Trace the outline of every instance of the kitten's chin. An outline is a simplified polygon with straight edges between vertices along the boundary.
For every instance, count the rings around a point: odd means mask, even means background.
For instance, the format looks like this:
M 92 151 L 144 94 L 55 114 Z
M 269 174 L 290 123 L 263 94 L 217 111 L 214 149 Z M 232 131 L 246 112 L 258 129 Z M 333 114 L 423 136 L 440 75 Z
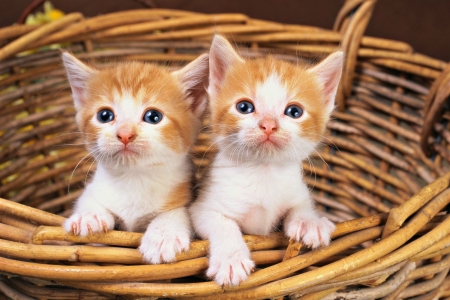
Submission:
M 245 162 L 258 163 L 281 163 L 290 162 L 288 163 L 300 162 L 308 157 L 311 152 L 314 151 L 314 143 L 310 143 L 306 141 L 290 140 L 289 137 L 281 136 L 272 136 L 269 137 L 265 136 L 252 136 L 239 141 L 226 142 L 222 140 L 219 145 L 221 155 L 225 155 L 232 161 L 239 163 Z

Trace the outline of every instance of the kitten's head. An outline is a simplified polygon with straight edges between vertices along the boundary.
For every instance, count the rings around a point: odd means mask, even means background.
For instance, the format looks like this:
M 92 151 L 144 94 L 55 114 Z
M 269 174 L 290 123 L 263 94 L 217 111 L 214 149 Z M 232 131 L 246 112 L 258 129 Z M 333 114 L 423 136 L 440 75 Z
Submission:
M 122 167 L 166 163 L 176 156 L 185 155 L 194 142 L 200 126 L 200 118 L 206 105 L 206 95 L 205 86 L 208 74 L 208 55 L 204 54 L 180 70 L 171 73 L 164 68 L 156 65 L 134 62 L 120 63 L 112 67 L 98 70 L 86 65 L 65 51 L 62 56 L 72 90 L 72 94 L 77 112 L 76 119 L 79 129 L 83 133 L 87 146 L 99 163 L 115 167 Z
M 314 149 L 321 139 L 334 106 L 335 97 L 342 70 L 344 56 L 342 51 L 333 53 L 316 66 L 294 65 L 271 57 L 245 60 L 240 57 L 226 39 L 217 35 L 213 39 L 209 56 L 209 66 L 210 72 L 208 92 L 210 97 L 211 115 L 211 124 L 221 155 L 227 155 L 233 159 L 247 161 L 297 161 L 305 159 Z

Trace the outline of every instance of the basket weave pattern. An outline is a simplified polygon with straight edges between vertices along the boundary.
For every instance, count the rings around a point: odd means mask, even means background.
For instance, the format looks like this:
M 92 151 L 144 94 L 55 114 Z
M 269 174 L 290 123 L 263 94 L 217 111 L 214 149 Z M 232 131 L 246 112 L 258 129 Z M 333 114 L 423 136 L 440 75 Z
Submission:
M 333 30 L 297 25 L 288 25 L 253 19 L 241 14 L 220 14 L 212 15 L 161 9 L 125 11 L 86 19 L 79 13 L 69 14 L 61 19 L 40 27 L 20 25 L 0 29 L 0 218 L 0 292 L 11 298 L 30 299 L 115 299 L 118 294 L 126 299 L 147 296 L 158 298 L 235 299 L 280 299 L 288 294 L 291 299 L 401 299 L 434 299 L 450 297 L 450 277 L 446 277 L 450 267 L 450 221 L 445 210 L 450 201 L 450 128 L 444 104 L 450 93 L 450 64 L 416 53 L 406 43 L 363 36 L 375 4 L 375 0 L 348 0 L 339 13 Z M 176 264 L 144 265 L 137 249 L 142 233 L 114 231 L 82 238 L 65 233 L 60 225 L 71 212 L 71 204 L 81 193 L 86 180 L 95 169 L 95 163 L 89 157 L 79 163 L 86 154 L 74 121 L 74 111 L 70 91 L 60 59 L 60 52 L 47 46 L 58 43 L 80 58 L 95 61 L 99 68 L 125 59 L 155 62 L 174 70 L 208 50 L 212 34 L 219 32 L 236 43 L 242 56 L 255 57 L 270 54 L 292 62 L 317 60 L 340 47 L 346 52 L 346 61 L 337 99 L 337 107 L 320 150 L 312 156 L 312 164 L 303 162 L 304 179 L 311 188 L 318 208 L 338 226 L 330 246 L 312 251 L 295 242 L 290 242 L 279 232 L 266 236 L 244 236 L 258 269 L 239 287 L 223 288 L 202 277 L 207 266 L 208 241 L 194 241 L 189 252 L 178 254 Z M 210 145 L 209 132 L 200 133 L 193 151 L 198 180 L 216 150 Z M 29 50 L 25 55 L 16 55 Z

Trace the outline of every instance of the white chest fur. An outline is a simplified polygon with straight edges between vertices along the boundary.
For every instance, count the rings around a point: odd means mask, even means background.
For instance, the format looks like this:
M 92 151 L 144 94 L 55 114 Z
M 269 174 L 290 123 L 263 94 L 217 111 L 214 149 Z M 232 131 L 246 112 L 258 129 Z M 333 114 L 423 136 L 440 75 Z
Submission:
M 235 220 L 241 228 L 244 233 L 253 234 L 268 234 L 290 208 L 299 204 L 302 200 L 309 201 L 309 192 L 302 180 L 300 163 L 296 162 L 288 164 L 273 163 L 267 164 L 232 164 L 224 159 L 218 159 L 214 164 L 210 175 L 211 181 L 206 198 L 212 208 Z
M 150 215 L 157 215 L 161 210 L 167 200 L 167 195 L 179 184 L 187 180 L 189 173 L 187 165 L 183 159 L 177 169 L 169 168 L 165 165 L 142 167 L 123 170 L 107 170 L 103 166 L 99 165 L 92 182 L 86 187 L 85 191 L 75 206 L 88 207 L 92 205 L 101 205 L 113 214 L 120 218 L 123 222 L 127 230 L 132 230 L 137 220 L 142 217 Z

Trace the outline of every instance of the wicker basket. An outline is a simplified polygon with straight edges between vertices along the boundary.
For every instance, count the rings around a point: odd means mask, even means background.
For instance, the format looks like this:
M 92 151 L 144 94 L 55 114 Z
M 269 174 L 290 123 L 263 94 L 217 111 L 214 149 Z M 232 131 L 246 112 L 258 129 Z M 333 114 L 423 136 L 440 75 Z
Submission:
M 207 15 L 181 11 L 156 9 L 119 12 L 88 19 L 76 12 L 41 27 L 20 25 L 0 29 L 0 197 L 0 234 L 0 292 L 13 299 L 101 299 L 168 298 L 255 299 L 291 297 L 305 299 L 434 299 L 450 297 L 450 277 L 446 277 L 450 267 L 450 220 L 445 210 L 450 201 L 450 144 L 449 117 L 442 109 L 450 92 L 450 64 L 415 53 L 406 43 L 362 36 L 374 6 L 375 0 L 348 0 L 340 12 L 333 31 L 307 26 L 287 25 L 252 19 L 242 14 Z M 100 66 L 120 60 L 154 61 L 175 69 L 208 49 L 211 38 L 216 31 L 228 36 L 239 45 L 242 56 L 253 57 L 272 53 L 285 60 L 317 60 L 340 45 L 346 52 L 347 59 L 338 97 L 338 106 L 321 150 L 313 159 L 314 167 L 304 163 L 305 180 L 313 189 L 314 198 L 322 212 L 338 224 L 330 246 L 312 251 L 288 240 L 279 232 L 266 237 L 244 236 L 259 269 L 238 287 L 223 288 L 203 277 L 207 264 L 208 241 L 194 241 L 189 252 L 178 255 L 176 264 L 144 265 L 137 249 L 142 234 L 114 231 L 82 238 L 66 234 L 60 226 L 66 216 L 70 214 L 71 202 L 80 195 L 88 172 L 95 168 L 92 161 L 76 166 L 87 152 L 76 144 L 78 139 L 69 87 L 61 64 L 59 51 L 47 46 L 57 43 L 67 48 L 81 58 L 95 60 Z M 193 155 L 201 177 L 203 167 L 209 163 L 209 134 L 200 133 Z

